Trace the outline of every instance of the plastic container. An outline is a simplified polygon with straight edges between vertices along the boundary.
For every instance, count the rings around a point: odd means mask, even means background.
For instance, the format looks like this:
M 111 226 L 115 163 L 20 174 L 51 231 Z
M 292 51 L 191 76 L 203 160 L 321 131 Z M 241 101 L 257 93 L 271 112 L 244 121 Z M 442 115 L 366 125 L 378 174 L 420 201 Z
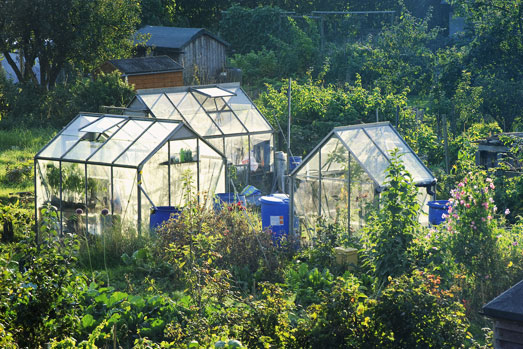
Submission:
M 150 216 L 150 224 L 149 226 L 151 231 L 156 231 L 157 228 L 172 217 L 172 218 L 177 219 L 182 210 L 177 207 L 171 206 L 157 206 L 156 209 L 152 208 Z
M 236 204 L 240 201 L 245 208 L 246 204 L 246 199 L 244 195 L 241 195 L 233 193 L 216 193 L 215 195 L 216 199 L 213 206 L 215 211 L 219 211 L 223 208 L 224 204 Z
M 429 206 L 429 215 L 428 219 L 430 224 L 434 225 L 438 225 L 442 223 L 445 219 L 442 214 L 448 214 L 448 209 L 450 202 L 447 200 L 437 200 L 435 201 L 430 201 L 426 204 Z
M 302 157 L 300 156 L 291 156 L 290 159 L 290 172 L 291 172 L 297 167 L 301 164 L 302 160 Z
M 278 245 L 284 236 L 288 237 L 289 231 L 289 197 L 285 194 L 274 194 L 267 196 L 262 196 L 260 199 L 261 206 L 262 228 L 271 230 L 273 234 L 272 237 L 273 242 Z

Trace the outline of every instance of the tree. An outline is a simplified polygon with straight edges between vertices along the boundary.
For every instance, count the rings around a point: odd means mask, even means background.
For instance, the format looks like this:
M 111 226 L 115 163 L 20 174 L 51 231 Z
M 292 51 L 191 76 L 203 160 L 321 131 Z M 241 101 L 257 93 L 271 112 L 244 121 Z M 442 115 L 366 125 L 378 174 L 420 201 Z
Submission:
M 109 58 L 120 58 L 129 53 L 133 42 L 132 35 L 139 20 L 140 7 L 138 0 L 2 0 L 0 4 L 0 51 L 14 71 L 21 82 L 31 82 L 50 90 L 55 84 L 61 70 L 69 63 L 82 70 L 88 71 Z M 21 57 L 23 64 L 18 64 L 9 53 L 16 53 Z M 33 71 L 37 58 L 40 66 L 39 78 Z
M 520 0 L 454 0 L 452 3 L 468 21 L 469 27 L 470 51 L 466 58 L 467 70 L 475 73 L 472 80 L 475 84 L 483 87 L 483 112 L 498 121 L 505 131 L 509 131 L 513 123 L 518 117 L 522 117 L 523 97 L 523 90 L 521 83 L 523 76 L 523 7 Z

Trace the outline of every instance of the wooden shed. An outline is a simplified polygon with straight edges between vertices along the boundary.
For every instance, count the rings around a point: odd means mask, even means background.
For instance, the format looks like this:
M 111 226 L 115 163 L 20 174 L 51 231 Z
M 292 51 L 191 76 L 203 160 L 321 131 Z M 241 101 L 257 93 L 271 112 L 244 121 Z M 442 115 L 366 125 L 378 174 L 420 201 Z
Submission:
M 220 74 L 225 70 L 226 64 L 226 51 L 229 46 L 229 44 L 203 28 L 187 28 L 155 26 L 145 26 L 137 31 L 136 42 L 139 43 L 137 50 L 137 56 L 156 55 L 167 55 L 184 67 L 184 81 L 185 85 L 195 85 L 208 84 L 217 82 Z
M 523 348 L 523 280 L 514 286 L 495 298 L 483 307 L 482 311 L 484 315 L 488 316 L 494 320 L 494 348 Z
M 133 84 L 135 89 L 144 89 L 183 86 L 183 67 L 168 56 L 156 56 L 154 57 L 144 57 L 127 59 L 113 60 L 109 60 L 102 65 L 99 70 L 105 73 L 109 73 L 115 71 L 119 71 L 124 79 L 130 84 Z

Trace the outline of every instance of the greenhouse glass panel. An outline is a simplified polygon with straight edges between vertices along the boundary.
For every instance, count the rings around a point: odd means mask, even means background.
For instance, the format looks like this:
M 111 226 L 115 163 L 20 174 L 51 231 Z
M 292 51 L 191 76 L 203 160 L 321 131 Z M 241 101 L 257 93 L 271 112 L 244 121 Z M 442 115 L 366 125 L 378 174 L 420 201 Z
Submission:
M 320 200 L 321 210 L 321 215 L 329 218 L 336 222 L 337 222 L 344 218 L 346 223 L 347 215 L 348 196 L 347 193 L 347 182 L 343 180 L 327 179 L 322 179 L 321 184 L 321 196 Z
M 311 179 L 299 178 L 297 177 L 294 182 L 294 196 L 295 210 L 300 222 L 306 223 L 305 225 L 310 227 L 314 226 L 314 217 L 318 217 L 319 211 L 319 180 L 315 179 Z
M 209 206 L 212 205 L 212 199 L 213 193 L 221 193 L 225 192 L 225 179 L 226 171 L 223 159 L 217 155 L 215 151 L 203 142 L 199 142 L 199 157 L 200 163 L 199 167 L 200 177 L 200 190 L 201 200 L 206 199 L 205 205 Z
M 380 150 L 361 129 L 354 129 L 350 130 L 342 131 L 337 132 L 342 140 L 346 143 L 357 159 L 368 172 L 372 178 L 377 181 L 378 185 L 383 185 L 386 174 L 385 172 L 390 163 L 390 161 L 383 154 Z
M 137 139 L 135 143 L 131 145 L 127 151 L 115 162 L 115 164 L 128 165 L 139 165 L 150 153 L 152 149 L 154 149 L 162 143 L 165 139 L 180 124 L 174 123 L 160 123 L 156 122 L 142 135 Z
M 421 164 L 419 160 L 413 153 L 408 153 L 403 155 L 400 159 L 404 164 L 406 169 L 412 176 L 414 181 L 418 183 L 422 183 L 429 184 L 433 181 L 433 177 L 427 169 Z
M 77 118 L 68 126 L 50 143 L 37 155 L 41 157 L 55 158 L 59 158 L 75 144 L 86 132 L 79 131 L 79 129 L 98 119 L 95 117 L 81 115 Z
M 306 180 L 310 179 L 314 179 L 319 180 L 320 176 L 319 169 L 320 168 L 319 163 L 319 152 L 313 154 L 309 159 L 309 157 L 305 159 L 301 166 L 298 167 L 296 175 L 298 177 Z
M 122 153 L 132 144 L 132 142 L 136 139 L 151 125 L 151 121 L 130 120 L 130 121 L 123 125 L 113 137 L 105 142 L 97 152 L 90 158 L 90 162 L 112 163 L 120 156 L 128 157 L 131 155 Z
M 382 149 L 385 154 L 390 157 L 391 152 L 396 148 L 398 149 L 400 154 L 406 153 L 410 151 L 406 145 L 398 136 L 390 126 L 382 126 L 378 127 L 370 127 L 365 129 L 374 142 Z
M 138 220 L 137 178 L 137 170 L 117 167 L 113 167 L 113 195 L 112 210 L 114 218 L 114 224 L 120 225 L 123 231 L 137 232 Z
M 246 127 L 250 132 L 267 131 L 271 131 L 272 127 L 268 123 L 261 115 L 253 105 L 250 108 L 234 110 L 239 119 Z
M 346 173 L 348 166 L 349 157 L 348 156 L 349 152 L 341 141 L 337 137 L 332 137 L 326 144 L 321 147 L 321 170 L 322 178 L 339 178 L 343 179 L 346 178 Z
M 103 117 L 84 127 L 80 128 L 80 131 L 85 132 L 103 133 L 104 132 L 108 130 L 117 125 L 126 121 L 126 119 L 121 117 Z
M 252 147 L 251 148 L 254 156 L 254 160 L 258 166 L 257 165 L 257 170 L 262 170 L 266 172 L 270 171 L 270 168 L 272 164 L 272 134 L 257 134 L 251 136 Z
M 88 225 L 88 231 L 92 234 L 98 235 L 104 233 L 104 229 L 109 229 L 112 225 L 112 216 L 109 211 L 112 198 L 111 197 L 111 180 L 110 167 L 95 165 L 87 165 L 87 209 L 85 213 L 87 217 Z M 108 211 L 108 215 L 101 215 L 104 208 Z
M 233 96 L 235 94 L 231 92 L 217 87 L 208 87 L 206 88 L 194 88 L 193 90 L 205 96 L 210 98 L 225 97 Z
M 183 120 L 179 112 L 178 112 L 173 104 L 165 94 L 160 94 L 159 97 L 152 106 L 148 107 L 157 118 L 168 119 L 179 120 Z
M 223 111 L 219 112 L 210 114 L 211 117 L 218 126 L 221 131 L 225 134 L 235 134 L 248 132 L 242 124 L 241 124 L 233 113 L 229 111 Z

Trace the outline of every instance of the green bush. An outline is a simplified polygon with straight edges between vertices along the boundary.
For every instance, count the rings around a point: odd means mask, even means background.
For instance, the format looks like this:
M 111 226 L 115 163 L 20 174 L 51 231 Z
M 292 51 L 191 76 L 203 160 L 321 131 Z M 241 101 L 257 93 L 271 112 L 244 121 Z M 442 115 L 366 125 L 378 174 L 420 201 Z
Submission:
M 411 276 L 405 275 L 395 279 L 390 279 L 390 282 L 378 298 L 375 306 L 372 310 L 376 322 L 380 324 L 380 330 L 393 335 L 393 339 L 387 344 L 387 348 L 455 348 L 464 346 L 470 337 L 468 333 L 468 322 L 465 316 L 465 310 L 456 297 L 457 288 L 446 290 L 441 288 L 439 277 L 426 272 L 414 271 Z
M 132 87 L 126 84 L 116 72 L 109 74 L 100 74 L 93 79 L 78 77 L 71 82 L 65 82 L 56 86 L 53 90 L 47 91 L 32 84 L 20 84 L 16 85 L 10 82 L 6 82 L 4 90 L 5 99 L 8 103 L 5 113 L 0 122 L 0 126 L 6 128 L 37 126 L 50 127 L 62 127 L 81 111 L 90 112 L 101 112 L 101 106 L 125 106 L 134 94 Z
M 396 150 L 392 152 L 391 165 L 387 168 L 386 183 L 387 188 L 382 194 L 383 199 L 379 213 L 373 217 L 364 229 L 364 233 L 368 236 L 369 243 L 366 247 L 367 257 L 373 271 L 378 280 L 378 287 L 386 282 L 389 277 L 397 277 L 412 270 L 415 262 L 412 257 L 411 249 L 413 245 L 413 241 L 419 229 L 418 212 L 420 208 L 416 198 L 418 192 L 412 182 L 412 178 L 405 168 Z

